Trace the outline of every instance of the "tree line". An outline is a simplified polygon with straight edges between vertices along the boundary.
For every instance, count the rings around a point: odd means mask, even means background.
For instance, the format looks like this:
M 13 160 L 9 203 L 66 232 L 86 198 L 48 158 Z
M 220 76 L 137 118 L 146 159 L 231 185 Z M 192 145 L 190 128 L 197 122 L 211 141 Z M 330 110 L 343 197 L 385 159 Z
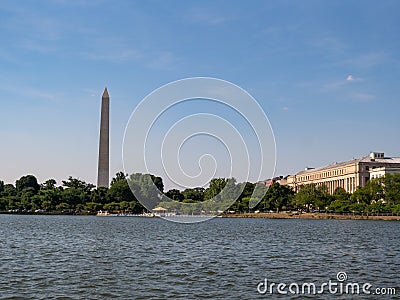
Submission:
M 76 178 L 71 177 L 62 181 L 62 185 L 58 186 L 56 180 L 51 179 L 39 184 L 35 176 L 31 175 L 23 176 L 13 184 L 5 184 L 0 180 L 0 211 L 23 212 L 64 213 L 94 213 L 100 210 L 138 214 L 158 206 L 162 206 L 170 211 L 179 210 L 186 214 L 226 210 L 237 213 L 261 211 L 276 212 L 291 210 L 314 211 L 329 211 L 339 213 L 347 212 L 360 213 L 392 213 L 400 215 L 400 174 L 389 174 L 381 178 L 369 180 L 363 188 L 359 187 L 353 194 L 349 194 L 342 188 L 337 188 L 332 195 L 328 194 L 327 186 L 303 185 L 296 194 L 289 186 L 274 183 L 267 188 L 264 184 L 258 184 L 247 182 L 238 184 L 234 178 L 215 178 L 211 180 L 208 188 L 199 187 L 182 190 L 172 189 L 164 193 L 163 178 L 148 174 L 135 173 L 129 176 L 119 171 L 112 180 L 109 188 L 103 187 L 96 187 L 92 184 Z M 142 199 L 150 199 L 145 208 L 134 195 Z
M 336 188 L 332 195 L 329 194 L 326 186 L 305 185 L 301 187 L 298 193 L 294 196 L 292 205 L 298 208 L 302 207 L 309 211 L 313 209 L 318 210 L 328 210 L 337 213 L 343 213 L 350 212 L 358 214 L 365 213 L 392 213 L 400 216 L 400 174 L 386 174 L 384 177 L 368 180 L 365 187 L 358 187 L 353 194 L 348 193 L 341 187 Z
M 35 176 L 31 175 L 22 176 L 15 184 L 5 184 L 0 180 L 0 211 L 23 212 L 45 212 L 68 213 L 94 213 L 102 209 L 112 211 L 128 211 L 132 213 L 141 213 L 146 210 L 134 196 L 129 187 L 126 176 L 123 172 L 118 172 L 111 182 L 110 188 L 102 187 L 96 187 L 92 184 L 70 176 L 67 180 L 63 180 L 61 186 L 57 186 L 56 180 L 50 179 L 43 183 L 39 184 Z M 162 183 L 161 178 L 153 176 L 154 181 Z M 160 185 L 161 191 L 164 187 Z

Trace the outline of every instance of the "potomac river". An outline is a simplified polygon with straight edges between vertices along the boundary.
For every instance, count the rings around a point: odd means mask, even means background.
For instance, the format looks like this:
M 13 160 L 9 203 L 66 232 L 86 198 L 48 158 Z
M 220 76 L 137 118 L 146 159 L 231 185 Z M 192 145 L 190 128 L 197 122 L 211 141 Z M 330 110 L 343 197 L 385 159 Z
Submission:
M 293 299 L 315 298 L 320 299 L 400 299 L 400 249 L 399 244 L 400 222 L 390 221 L 273 219 L 260 219 L 216 218 L 202 223 L 184 224 L 169 222 L 158 218 L 74 216 L 0 215 L 1 240 L 0 247 L 0 299 L 266 299 L 270 298 Z M 339 294 L 338 286 L 348 283 L 366 285 L 368 295 L 360 291 L 360 295 Z M 305 283 L 315 285 L 323 294 L 298 294 L 307 291 Z M 396 295 L 377 296 L 377 292 L 390 293 L 395 291 Z M 277 286 L 281 283 L 281 291 L 277 292 Z M 328 291 L 329 280 L 333 284 Z

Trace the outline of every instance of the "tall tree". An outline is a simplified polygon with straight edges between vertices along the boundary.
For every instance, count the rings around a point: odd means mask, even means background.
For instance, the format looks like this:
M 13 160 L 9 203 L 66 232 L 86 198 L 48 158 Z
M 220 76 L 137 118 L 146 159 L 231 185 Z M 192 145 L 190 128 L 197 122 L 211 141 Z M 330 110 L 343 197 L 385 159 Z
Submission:
M 126 179 L 128 176 L 128 174 L 123 173 L 125 172 L 119 171 L 121 172 L 116 173 L 115 177 L 113 177 L 111 182 L 111 186 L 115 183 L 121 180 L 126 180 Z
M 178 201 L 182 201 L 184 198 L 183 194 L 177 189 L 173 189 L 169 190 L 166 194 L 167 197 L 173 200 Z
M 48 180 L 41 184 L 40 186 L 42 190 L 48 190 L 55 189 L 57 183 L 55 179 L 48 179 Z
M 16 181 L 16 187 L 17 193 L 21 194 L 25 188 L 32 188 L 33 193 L 35 194 L 39 191 L 40 187 L 35 176 L 31 175 L 22 176 L 22 177 Z
M 315 184 L 310 184 L 301 186 L 299 192 L 294 196 L 294 200 L 297 205 L 301 207 L 305 207 L 309 211 L 311 207 L 322 209 L 324 209 L 332 202 L 332 197 L 328 193 L 327 186 L 323 185 L 317 187 Z
M 204 199 L 207 200 L 215 197 L 220 194 L 220 193 L 224 188 L 227 183 L 228 180 L 224 178 L 215 178 L 210 181 L 209 187 L 205 190 L 204 195 Z
M 384 189 L 384 197 L 387 203 L 390 204 L 400 204 L 400 174 L 386 174 L 382 181 Z
M 136 173 L 130 175 L 128 179 L 128 183 L 130 188 L 134 191 L 135 197 L 137 196 L 138 200 L 150 210 L 157 206 L 158 203 L 162 201 L 163 197 L 166 197 L 162 193 L 164 188 L 162 178 L 154 176 L 155 175 L 147 174 Z
M 182 193 L 184 197 L 184 199 L 190 199 L 194 201 L 195 202 L 202 202 L 204 199 L 204 192 L 205 192 L 204 188 L 198 187 L 196 188 L 189 189 L 185 189 Z
M 352 202 L 361 203 L 365 203 L 369 205 L 373 200 L 375 201 L 379 200 L 383 198 L 383 187 L 379 179 L 372 179 L 368 181 L 364 187 L 360 187 L 352 194 L 350 198 Z
M 96 186 L 90 183 L 86 183 L 86 182 L 76 178 L 74 178 L 71 176 L 69 176 L 68 180 L 62 182 L 65 187 L 78 189 L 83 191 L 88 194 L 89 194 L 91 190 Z
M 4 189 L 4 181 L 1 181 L 0 179 L 0 195 L 3 193 Z
M 3 196 L 15 196 L 17 195 L 17 191 L 15 187 L 13 186 L 15 185 L 9 184 L 5 184 L 3 190 Z
M 110 200 L 109 193 L 109 189 L 106 187 L 99 187 L 97 188 L 92 190 L 90 196 L 90 200 L 93 202 L 104 204 L 111 202 Z
M 129 202 L 131 201 L 135 201 L 136 199 L 131 190 L 126 179 L 121 179 L 119 180 L 114 182 L 110 188 L 108 192 L 109 197 L 111 202 L 120 202 L 125 201 Z
M 285 185 L 282 185 L 278 183 L 273 183 L 267 190 L 265 194 L 263 203 L 260 203 L 261 207 L 263 206 L 267 208 L 271 208 L 276 209 L 277 212 L 288 206 L 292 199 L 294 195 L 294 194 L 293 190 L 289 187 Z

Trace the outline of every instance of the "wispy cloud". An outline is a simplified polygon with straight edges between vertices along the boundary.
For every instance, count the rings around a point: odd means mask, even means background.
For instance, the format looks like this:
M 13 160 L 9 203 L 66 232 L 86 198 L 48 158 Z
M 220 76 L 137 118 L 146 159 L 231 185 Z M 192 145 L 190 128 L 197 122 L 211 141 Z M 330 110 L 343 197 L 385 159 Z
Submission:
M 363 79 L 359 77 L 355 77 L 354 75 L 349 74 L 348 76 L 343 79 L 327 83 L 322 86 L 323 90 L 334 90 L 342 87 L 349 84 L 354 83 L 352 82 L 362 81 Z
M 351 82 L 360 81 L 364 80 L 362 78 L 358 77 L 356 77 L 350 74 L 350 76 L 349 74 L 346 78 L 346 81 Z

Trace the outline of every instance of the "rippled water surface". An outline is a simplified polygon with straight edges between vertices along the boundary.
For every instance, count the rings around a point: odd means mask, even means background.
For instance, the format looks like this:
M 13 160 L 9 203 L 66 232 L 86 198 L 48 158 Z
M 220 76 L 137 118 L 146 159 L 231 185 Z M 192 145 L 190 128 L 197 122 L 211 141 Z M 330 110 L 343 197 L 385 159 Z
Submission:
M 395 287 L 398 295 L 384 298 L 399 298 L 400 292 L 400 222 L 379 221 L 319 220 L 231 219 L 219 218 L 196 224 L 178 224 L 155 218 L 113 217 L 35 216 L 0 215 L 1 240 L 0 249 L 0 298 L 52 299 L 194 299 L 198 298 L 219 299 L 265 299 L 279 296 L 267 294 L 262 295 L 257 292 L 257 284 L 267 278 L 269 282 L 297 283 L 312 282 L 318 284 L 336 279 L 337 272 L 346 272 L 349 282 L 371 283 L 375 287 Z M 331 295 L 326 293 L 318 298 L 351 299 L 349 295 Z M 376 299 L 377 295 L 368 297 L 364 296 L 356 298 Z M 290 298 L 286 295 L 279 298 Z

